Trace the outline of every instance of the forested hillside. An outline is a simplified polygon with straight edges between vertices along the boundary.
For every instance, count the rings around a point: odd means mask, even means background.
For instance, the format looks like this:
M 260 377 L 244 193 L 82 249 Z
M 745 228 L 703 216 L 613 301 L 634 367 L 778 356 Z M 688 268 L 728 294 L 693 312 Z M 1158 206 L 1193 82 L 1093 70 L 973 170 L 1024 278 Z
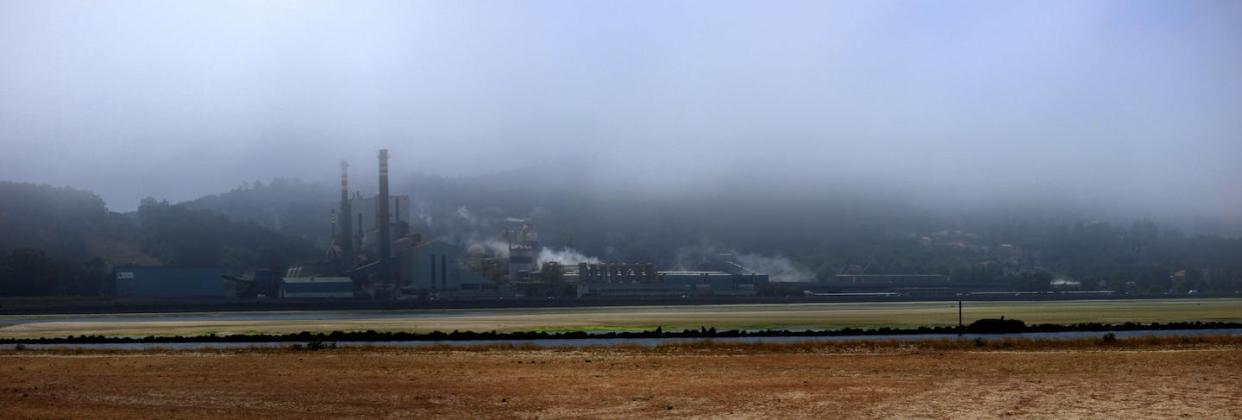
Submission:
M 253 223 L 234 221 L 206 210 L 194 210 L 146 199 L 136 214 L 122 214 L 109 211 L 99 197 L 90 192 L 68 188 L 22 183 L 0 182 L 0 296 L 94 295 L 107 292 L 112 267 L 140 265 L 162 265 L 188 267 L 221 267 L 234 272 L 255 267 L 281 267 L 288 261 L 315 255 L 319 252 L 310 243 L 277 233 Z
M 218 266 L 234 272 L 256 267 L 273 268 L 281 267 L 296 259 L 312 257 L 318 253 L 317 249 L 307 241 L 274 232 L 255 223 L 233 220 L 208 210 L 192 209 L 146 198 L 141 204 L 137 212 L 137 219 L 141 228 L 141 242 L 143 249 L 168 265 L 187 267 L 207 267 Z
M 296 179 L 279 178 L 265 184 L 261 181 L 245 184 L 225 193 L 210 195 L 180 204 L 189 209 L 205 209 L 234 220 L 254 223 L 313 243 L 326 249 L 329 232 L 329 217 L 339 191 L 324 185 L 309 183 Z
M 137 228 L 126 216 L 108 211 L 99 197 L 86 191 L 23 183 L 0 182 L 0 296 L 64 295 L 92 295 L 100 293 L 109 275 L 106 261 L 100 257 L 95 245 L 107 242 L 133 242 L 137 237 Z
M 24 183 L 0 182 L 0 252 L 6 253 L 22 246 L 40 250 L 52 257 L 74 260 L 85 260 L 92 256 L 87 240 L 92 237 L 101 237 L 129 240 L 136 239 L 137 231 L 133 221 L 124 215 L 108 211 L 101 198 L 90 192 L 68 188 Z

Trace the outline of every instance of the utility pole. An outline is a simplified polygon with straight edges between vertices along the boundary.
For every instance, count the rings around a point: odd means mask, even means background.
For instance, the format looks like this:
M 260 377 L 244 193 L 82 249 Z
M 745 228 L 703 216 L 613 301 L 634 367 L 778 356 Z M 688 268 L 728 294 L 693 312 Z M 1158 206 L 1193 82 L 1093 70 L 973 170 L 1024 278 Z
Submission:
M 963 306 L 962 300 L 959 297 L 958 304 L 958 316 L 959 320 L 958 333 L 959 336 L 963 335 L 964 331 L 962 310 Z

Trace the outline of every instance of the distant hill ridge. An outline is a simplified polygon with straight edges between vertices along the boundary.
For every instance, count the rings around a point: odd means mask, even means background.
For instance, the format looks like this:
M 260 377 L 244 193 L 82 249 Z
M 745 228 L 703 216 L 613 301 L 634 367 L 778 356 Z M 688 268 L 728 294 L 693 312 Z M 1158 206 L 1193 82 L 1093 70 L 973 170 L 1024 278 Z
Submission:
M 545 248 L 573 248 L 585 255 L 611 261 L 652 262 L 663 268 L 694 268 L 713 255 L 724 252 L 746 257 L 767 271 L 784 270 L 795 278 L 827 280 L 843 274 L 940 274 L 953 281 L 974 283 L 999 282 L 1019 290 L 1049 288 L 1049 279 L 1070 279 L 1082 289 L 1126 290 L 1147 293 L 1242 289 L 1242 239 L 1210 235 L 1186 235 L 1145 220 L 1123 223 L 1098 222 L 1065 210 L 1042 215 L 1036 208 L 1017 213 L 1000 210 L 970 218 L 948 219 L 897 198 L 855 190 L 816 190 L 795 194 L 789 191 L 706 189 L 679 193 L 591 188 L 572 182 L 540 184 L 556 170 L 506 173 L 507 177 L 448 178 L 420 175 L 394 178 L 393 193 L 411 195 L 413 229 L 429 237 L 469 246 L 498 241 L 506 218 L 531 219 Z M 330 212 L 336 208 L 339 192 L 333 187 L 279 179 L 268 184 L 256 184 L 185 203 L 186 207 L 207 209 L 323 245 L 328 241 Z M 369 196 L 368 179 L 364 175 L 356 189 Z
M 393 179 L 393 193 L 411 195 L 413 229 L 427 237 L 483 248 L 500 240 L 500 230 L 510 216 L 532 220 L 544 246 L 555 249 L 569 248 L 606 261 L 651 262 L 663 268 L 693 268 L 718 253 L 733 253 L 765 271 L 785 270 L 788 278 L 830 280 L 841 274 L 939 274 L 959 282 L 998 282 L 1020 290 L 1048 288 L 1049 279 L 1071 279 L 1083 289 L 1129 290 L 1147 293 L 1242 290 L 1242 239 L 1207 235 L 1186 235 L 1145 220 L 1127 224 L 1058 219 L 985 218 L 953 222 L 898 200 L 856 191 L 808 191 L 803 194 L 757 190 L 712 189 L 679 193 L 590 189 L 568 183 L 548 186 L 525 181 L 526 173 L 512 173 L 510 178 L 448 178 L 420 175 Z M 22 246 L 44 251 L 55 258 L 80 261 L 98 257 L 120 264 L 210 265 L 215 266 L 278 265 L 320 253 L 329 240 L 329 218 L 339 196 L 336 187 L 279 178 L 178 204 L 145 200 L 138 212 L 123 214 L 107 211 L 99 197 L 82 190 L 21 183 L 0 183 L 0 254 Z M 354 190 L 369 191 L 365 177 Z M 539 172 L 534 180 L 550 176 Z
M 221 267 L 234 272 L 256 267 L 278 268 L 291 261 L 316 255 L 320 252 L 309 242 L 275 232 L 255 223 L 234 220 L 205 209 L 193 209 L 150 199 L 144 200 L 137 212 L 126 214 L 109 211 L 100 197 L 90 192 L 71 188 L 29 183 L 0 182 L 0 295 L 99 294 L 100 276 L 106 276 L 109 267 L 162 265 L 197 267 Z

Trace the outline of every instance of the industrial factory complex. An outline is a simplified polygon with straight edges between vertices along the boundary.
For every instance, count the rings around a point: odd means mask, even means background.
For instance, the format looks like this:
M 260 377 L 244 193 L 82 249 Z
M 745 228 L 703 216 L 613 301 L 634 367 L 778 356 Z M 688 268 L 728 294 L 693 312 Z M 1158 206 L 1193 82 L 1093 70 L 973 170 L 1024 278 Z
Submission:
M 378 192 L 370 197 L 350 189 L 350 165 L 341 161 L 339 202 L 324 227 L 331 232 L 326 253 L 282 268 L 254 268 L 240 274 L 219 268 L 115 267 L 112 292 L 121 301 L 163 302 L 168 299 L 198 299 L 219 304 L 248 302 L 252 299 L 286 302 L 293 307 L 321 307 L 325 301 L 343 302 L 336 306 L 417 306 L 424 302 L 445 302 L 434 306 L 455 306 L 455 302 L 495 302 L 483 305 L 535 305 L 534 301 L 581 302 L 585 304 L 624 304 L 641 300 L 665 302 L 699 301 L 888 300 L 973 297 L 991 299 L 1104 297 L 1113 293 L 1051 284 L 1051 292 L 1015 291 L 1004 282 L 954 279 L 942 274 L 867 274 L 866 267 L 842 270 L 839 274 L 809 278 L 790 278 L 787 272 L 778 274 L 781 281 L 770 281 L 769 274 L 757 272 L 729 254 L 708 255 L 688 270 L 635 261 L 600 261 L 592 258 L 558 259 L 559 252 L 542 246 L 535 226 L 530 220 L 509 218 L 489 246 L 467 248 L 465 244 L 436 239 L 415 230 L 410 218 L 415 201 L 411 196 L 390 194 L 388 150 L 378 151 Z
M 349 165 L 342 161 L 340 201 L 331 218 L 332 240 L 328 252 L 317 260 L 300 262 L 281 273 L 261 269 L 237 275 L 213 269 L 187 269 L 160 267 L 117 268 L 115 290 L 117 297 L 146 298 L 235 298 L 238 290 L 248 290 L 257 296 L 280 299 L 464 300 L 615 298 L 689 298 L 711 296 L 758 296 L 771 289 L 768 276 L 751 271 L 722 254 L 712 271 L 662 271 L 650 263 L 595 263 L 563 264 L 553 261 L 539 261 L 542 246 L 532 223 L 512 218 L 502 235 L 508 253 L 468 254 L 463 246 L 426 238 L 410 229 L 411 198 L 389 193 L 388 150 L 378 151 L 378 194 L 369 198 L 349 189 Z
M 462 244 L 430 238 L 411 228 L 412 197 L 389 193 L 388 150 L 378 151 L 378 193 L 370 197 L 350 189 L 348 163 L 341 162 L 339 205 L 331 212 L 329 249 L 321 256 L 308 261 L 297 261 L 285 269 L 257 268 L 244 273 L 229 273 L 217 268 L 123 267 L 114 269 L 114 291 L 116 298 L 161 300 L 175 298 L 233 301 L 242 298 L 311 302 L 324 301 L 418 302 L 571 300 L 624 302 L 646 299 L 665 302 L 685 300 L 746 300 L 750 297 L 850 300 L 976 296 L 991 298 L 1026 297 L 1039 292 L 1014 292 L 1001 282 L 965 282 L 939 274 L 864 274 L 867 269 L 826 277 L 770 281 L 769 276 L 746 267 L 730 254 L 711 255 L 690 270 L 672 270 L 647 262 L 620 261 L 606 262 L 588 258 L 588 262 L 543 260 L 544 250 L 533 222 L 522 219 L 509 219 L 494 243 L 503 245 L 469 250 Z M 1071 288 L 1055 293 L 1100 296 L 1108 291 L 1084 291 Z

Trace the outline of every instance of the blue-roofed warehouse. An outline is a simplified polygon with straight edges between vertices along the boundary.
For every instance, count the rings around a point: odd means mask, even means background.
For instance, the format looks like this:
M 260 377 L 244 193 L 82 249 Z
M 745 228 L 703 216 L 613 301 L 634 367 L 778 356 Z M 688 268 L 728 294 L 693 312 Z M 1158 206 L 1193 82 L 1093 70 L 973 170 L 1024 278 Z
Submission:
M 216 268 L 134 267 L 132 268 L 119 268 L 115 270 L 115 294 L 119 297 L 158 298 L 223 298 L 234 297 L 226 286 L 222 269 Z

